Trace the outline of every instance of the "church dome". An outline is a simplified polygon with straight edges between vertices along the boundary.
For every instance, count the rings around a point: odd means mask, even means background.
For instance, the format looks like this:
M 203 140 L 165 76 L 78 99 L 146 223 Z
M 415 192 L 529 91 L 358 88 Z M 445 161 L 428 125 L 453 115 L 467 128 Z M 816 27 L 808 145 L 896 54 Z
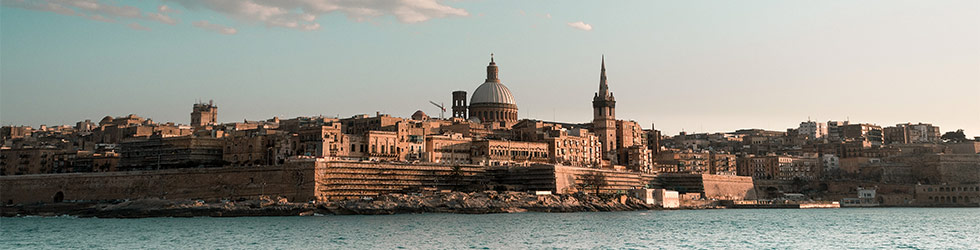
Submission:
M 500 82 L 485 82 L 476 89 L 472 96 L 470 104 L 487 103 L 494 103 L 511 104 L 516 105 L 515 99 L 508 88 Z
M 498 77 L 498 68 L 491 55 L 491 61 L 487 67 L 487 77 L 484 83 L 477 88 L 473 94 L 470 104 L 479 104 L 483 103 L 498 104 L 505 104 L 516 105 L 516 102 L 510 90 L 504 85 L 503 85 Z
M 504 122 L 516 122 L 518 118 L 518 107 L 514 97 L 509 89 L 502 83 L 498 77 L 498 68 L 494 61 L 491 53 L 491 61 L 487 67 L 487 77 L 484 83 L 479 86 L 473 93 L 468 109 L 470 117 L 480 119 L 478 120 L 485 123 Z
M 428 120 L 429 118 L 430 117 L 421 110 L 418 110 L 412 114 L 411 117 L 414 120 Z

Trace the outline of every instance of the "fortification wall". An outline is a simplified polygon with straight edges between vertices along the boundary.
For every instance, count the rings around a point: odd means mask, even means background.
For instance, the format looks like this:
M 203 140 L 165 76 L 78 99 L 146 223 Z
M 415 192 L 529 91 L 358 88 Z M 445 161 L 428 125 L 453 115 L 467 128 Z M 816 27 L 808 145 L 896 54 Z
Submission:
M 658 185 L 664 188 L 681 192 L 682 193 L 696 193 L 701 194 L 703 198 L 708 199 L 735 200 L 757 199 L 758 197 L 755 185 L 752 178 L 747 176 L 737 176 L 702 174 L 692 174 L 668 173 L 657 177 Z
M 612 192 L 646 186 L 653 176 L 636 173 L 584 168 L 544 165 L 529 167 L 514 167 L 521 169 L 505 176 L 492 176 L 487 173 L 487 167 L 475 165 L 449 165 L 370 162 L 330 161 L 322 159 L 298 159 L 279 166 L 235 167 L 114 172 L 0 176 L 0 202 L 16 204 L 62 201 L 103 201 L 152 198 L 179 200 L 190 199 L 219 200 L 253 199 L 263 195 L 274 197 L 281 196 L 293 201 L 357 199 L 391 193 L 407 193 L 423 191 L 485 189 L 504 183 L 513 183 L 530 190 L 576 191 L 577 177 L 585 173 L 601 173 L 606 176 L 607 184 L 601 192 Z
M 717 175 L 705 174 L 700 178 L 702 178 L 704 190 L 704 197 L 711 199 L 736 200 L 757 199 L 752 177 L 746 176 L 735 176 Z
M 23 204 L 41 202 L 53 202 L 57 200 L 74 201 L 101 201 L 148 198 L 175 199 L 225 199 L 256 198 L 262 195 L 283 196 L 292 201 L 306 201 L 314 199 L 314 170 L 312 162 L 298 162 L 279 166 L 183 169 L 89 173 L 48 174 L 12 176 L 0 176 L 0 200 L 6 204 Z
M 579 190 L 581 182 L 579 177 L 586 174 L 600 174 L 604 176 L 606 181 L 606 185 L 601 187 L 600 192 L 605 193 L 646 187 L 655 176 L 652 175 L 634 172 L 627 172 L 603 169 L 587 168 L 566 166 L 554 165 L 555 192 L 560 193 L 568 193 L 580 191 L 592 192 L 588 190 Z
M 316 172 L 317 180 L 316 190 L 318 200 L 334 200 L 353 199 L 376 196 L 388 193 L 429 191 L 474 188 L 484 188 L 490 181 L 486 175 L 486 167 L 476 165 L 450 165 L 365 162 L 317 162 Z

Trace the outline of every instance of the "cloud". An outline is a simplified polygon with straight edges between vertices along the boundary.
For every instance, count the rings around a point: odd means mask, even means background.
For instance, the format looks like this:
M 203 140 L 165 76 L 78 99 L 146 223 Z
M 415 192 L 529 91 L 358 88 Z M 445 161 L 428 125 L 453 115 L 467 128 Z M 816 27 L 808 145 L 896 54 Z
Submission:
M 592 26 L 581 21 L 576 22 L 568 23 L 567 24 L 567 25 L 573 28 L 582 30 L 587 31 L 588 31 L 592 30 Z
M 136 22 L 128 24 L 128 27 L 132 29 L 137 30 L 150 31 L 151 29 L 147 27 L 143 26 L 138 23 L 134 23 Z
M 440 3 L 444 0 L 158 0 L 178 4 L 186 11 L 202 10 L 214 12 L 226 17 L 247 23 L 263 24 L 268 27 L 280 27 L 301 30 L 318 30 L 322 25 L 316 21 L 320 16 L 332 13 L 340 13 L 355 21 L 369 21 L 377 18 L 392 17 L 400 23 L 418 23 L 437 18 L 468 16 L 471 14 L 464 9 Z M 62 15 L 83 17 L 97 21 L 112 22 L 119 20 L 128 23 L 141 20 L 146 20 L 173 25 L 178 24 L 179 20 L 169 15 L 181 13 L 171 5 L 160 4 L 155 10 L 144 11 L 132 5 L 121 4 L 114 0 L 2 0 L 3 6 L 57 13 Z
M 41 1 L 33 1 L 29 2 L 22 0 L 5 0 L 0 3 L 4 6 L 39 11 L 44 11 L 51 12 L 63 15 L 72 16 L 82 16 L 72 9 L 64 6 L 60 4 Z
M 141 16 L 141 9 L 131 6 L 122 6 L 103 4 L 96 0 L 46 0 L 50 4 L 59 4 L 65 6 L 70 6 L 75 8 L 93 13 L 107 16 L 127 18 L 136 18 Z
M 237 33 L 237 29 L 218 24 L 214 24 L 207 21 L 201 20 L 203 21 L 198 21 L 193 23 L 194 26 L 206 30 L 216 32 L 229 35 Z
M 99 15 L 91 15 L 87 17 L 90 18 L 88 19 L 99 21 L 113 23 L 111 22 L 115 22 L 115 20 L 107 18 L 103 16 Z
M 52 12 L 63 15 L 84 17 L 93 20 L 105 22 L 116 22 L 113 18 L 128 19 L 142 19 L 151 20 L 167 24 L 175 24 L 178 22 L 171 17 L 161 13 L 148 13 L 144 14 L 139 8 L 132 6 L 106 4 L 96 0 L 38 0 L 34 1 L 16 0 L 5 0 L 1 3 L 6 6 L 32 10 Z
M 171 17 L 160 13 L 146 13 L 146 18 L 152 20 L 167 24 L 173 25 L 177 23 L 177 21 Z
M 466 10 L 445 5 L 440 3 L 436 0 L 285 0 L 281 1 L 273 0 L 165 0 L 175 2 L 190 10 L 205 9 L 217 12 L 242 21 L 264 24 L 271 27 L 280 27 L 307 30 L 315 30 L 321 26 L 315 21 L 318 16 L 330 13 L 339 12 L 356 21 L 365 21 L 384 16 L 393 16 L 401 23 L 415 23 L 422 22 L 435 18 L 440 18 L 454 16 L 469 16 Z
M 160 5 L 158 8 L 158 12 L 163 13 L 168 13 L 170 12 L 179 13 L 179 11 L 173 9 L 166 5 Z

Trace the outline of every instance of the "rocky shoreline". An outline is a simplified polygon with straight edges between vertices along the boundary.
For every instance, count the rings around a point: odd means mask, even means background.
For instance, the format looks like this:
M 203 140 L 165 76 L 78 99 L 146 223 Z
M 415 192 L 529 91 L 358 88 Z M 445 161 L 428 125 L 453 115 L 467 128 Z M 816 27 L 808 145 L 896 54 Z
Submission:
M 315 203 L 302 203 L 290 202 L 284 198 L 272 199 L 264 197 L 257 200 L 235 201 L 179 201 L 156 199 L 143 199 L 109 203 L 91 202 L 74 202 L 5 206 L 0 209 L 2 217 L 23 216 L 58 216 L 63 215 L 83 217 L 114 218 L 183 217 L 209 216 L 214 217 L 267 216 L 308 216 L 316 214 L 355 215 L 399 214 L 404 213 L 451 213 L 474 214 L 531 212 L 580 212 L 648 210 L 657 208 L 637 199 L 622 195 L 561 194 L 555 195 L 537 195 L 521 192 L 506 192 L 485 191 L 468 193 L 460 192 L 436 192 L 416 194 L 389 194 L 369 199 L 335 201 Z

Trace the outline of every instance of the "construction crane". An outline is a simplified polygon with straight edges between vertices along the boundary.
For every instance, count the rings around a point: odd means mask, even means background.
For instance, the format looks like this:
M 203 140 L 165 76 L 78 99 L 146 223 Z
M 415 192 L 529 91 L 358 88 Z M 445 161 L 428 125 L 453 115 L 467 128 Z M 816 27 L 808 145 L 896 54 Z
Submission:
M 437 103 L 433 101 L 430 101 L 430 103 L 439 108 L 440 108 L 440 119 L 444 119 L 444 114 L 446 110 L 446 109 L 443 104 Z

